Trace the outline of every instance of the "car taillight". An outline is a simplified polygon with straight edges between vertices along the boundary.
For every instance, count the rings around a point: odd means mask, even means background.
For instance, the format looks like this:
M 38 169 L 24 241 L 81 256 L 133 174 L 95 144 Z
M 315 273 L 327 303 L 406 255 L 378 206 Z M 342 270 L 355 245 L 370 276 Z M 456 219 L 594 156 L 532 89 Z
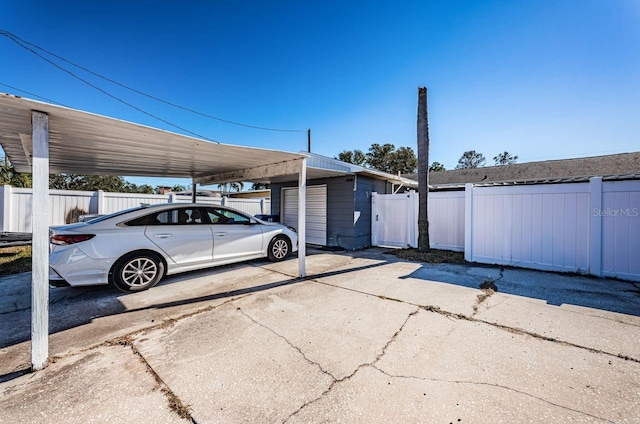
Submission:
M 61 245 L 68 245 L 77 243 L 85 241 L 91 239 L 96 236 L 93 234 L 80 234 L 66 235 L 59 234 L 51 236 L 50 240 L 52 244 Z

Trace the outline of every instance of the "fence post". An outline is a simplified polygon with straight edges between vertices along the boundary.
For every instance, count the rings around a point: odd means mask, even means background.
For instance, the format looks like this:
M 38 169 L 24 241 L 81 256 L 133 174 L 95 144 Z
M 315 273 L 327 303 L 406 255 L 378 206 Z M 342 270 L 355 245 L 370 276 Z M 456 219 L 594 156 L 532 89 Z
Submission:
M 175 193 L 171 193 L 169 194 L 168 203 L 176 203 L 176 195 Z
M 0 222 L 1 226 L 0 231 L 7 232 L 11 231 L 11 210 L 12 188 L 10 185 L 5 185 L 0 189 L 2 192 L 2 216 Z
M 590 199 L 589 222 L 589 273 L 596 276 L 602 276 L 602 218 L 601 214 L 602 208 L 602 177 L 591 177 L 589 183 Z
M 104 191 L 102 190 L 98 190 L 97 210 L 97 214 L 101 215 L 105 214 L 105 202 Z
M 464 255 L 465 261 L 472 262 L 473 258 L 472 244 L 473 240 L 472 236 L 473 232 L 473 184 L 467 183 L 465 186 L 465 223 L 464 230 L 465 238 Z
M 226 201 L 227 197 L 226 196 L 222 196 L 221 201 L 221 206 L 225 206 L 226 205 Z
M 265 214 L 264 208 L 265 204 L 265 200 L 266 199 L 262 198 L 260 200 L 260 212 L 261 214 Z

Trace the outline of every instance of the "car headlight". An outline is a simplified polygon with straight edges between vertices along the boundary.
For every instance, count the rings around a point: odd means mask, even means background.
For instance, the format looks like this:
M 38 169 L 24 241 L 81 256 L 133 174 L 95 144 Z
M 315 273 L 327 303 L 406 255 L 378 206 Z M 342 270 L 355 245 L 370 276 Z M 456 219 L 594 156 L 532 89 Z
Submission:
M 287 228 L 295 233 L 297 233 L 297 231 L 294 227 L 288 226 L 287 227 Z

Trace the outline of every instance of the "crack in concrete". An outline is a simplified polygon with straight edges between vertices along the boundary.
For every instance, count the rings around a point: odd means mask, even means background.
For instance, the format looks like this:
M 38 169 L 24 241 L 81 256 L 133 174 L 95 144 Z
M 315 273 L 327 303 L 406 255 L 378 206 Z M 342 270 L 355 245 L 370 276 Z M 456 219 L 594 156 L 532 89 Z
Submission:
M 179 417 L 187 420 L 194 424 L 198 424 L 191 415 L 191 406 L 185 403 L 172 391 L 168 385 L 153 368 L 151 365 L 137 348 L 134 343 L 131 337 L 126 336 L 115 341 L 112 345 L 120 345 L 124 347 L 129 347 L 134 355 L 138 358 L 155 380 L 157 385 L 165 396 L 167 400 L 169 409 L 178 415 Z
M 488 289 L 482 289 L 483 294 L 478 294 L 477 297 L 475 305 L 473 305 L 473 311 L 472 317 L 476 315 L 479 311 L 478 310 L 479 306 L 493 295 L 496 294 L 494 290 L 490 288 L 486 288 Z M 483 309 L 486 310 L 490 308 L 488 308 Z
M 143 335 L 149 332 L 164 328 L 174 324 L 183 319 L 187 318 L 216 309 L 248 296 L 251 294 L 247 294 L 234 298 L 230 299 L 218 305 L 213 305 L 190 312 L 179 316 L 175 318 L 168 318 L 157 324 L 130 332 L 123 335 L 114 337 L 93 345 L 60 355 L 54 355 L 49 358 L 49 363 L 54 363 L 59 360 L 79 355 L 102 347 L 122 344 L 121 341 L 139 335 Z M 36 372 L 31 370 L 31 364 L 24 363 L 15 367 L 18 369 L 24 368 L 28 370 L 25 374 Z
M 517 393 L 543 402 L 562 409 L 570 411 L 600 420 L 615 424 L 615 422 L 605 418 L 601 417 L 563 405 L 551 401 L 527 392 L 500 384 L 494 383 L 465 380 L 449 380 L 436 378 L 426 377 L 409 376 L 392 374 L 374 365 L 371 367 L 391 378 L 410 379 L 440 383 L 463 384 L 494 387 Z
M 251 321 L 257 325 L 269 331 L 287 343 L 291 347 L 297 351 L 306 361 L 318 367 L 319 370 L 324 374 L 328 376 L 333 380 L 338 380 L 335 376 L 321 366 L 321 364 L 309 358 L 300 348 L 296 346 L 284 336 L 280 334 L 271 328 L 259 322 L 240 308 L 240 307 L 235 308 L 243 315 Z
M 436 313 L 446 317 L 469 321 L 488 325 L 514 334 L 530 336 L 537 339 L 586 350 L 594 353 L 601 354 L 638 363 L 640 363 L 640 359 L 633 358 L 622 354 L 615 354 L 597 349 L 579 345 L 571 342 L 561 340 L 551 337 L 541 335 L 537 333 L 514 327 L 512 327 L 484 320 L 462 314 L 445 311 L 436 306 L 422 306 L 422 308 L 430 312 Z
M 615 354 L 566 341 L 542 335 L 515 327 L 511 327 L 488 321 L 483 320 L 475 317 L 475 313 L 469 316 L 459 313 L 455 313 L 443 310 L 440 307 L 432 305 L 422 305 L 382 295 L 378 295 L 355 289 L 340 286 L 316 280 L 309 279 L 308 281 L 312 281 L 316 283 L 333 287 L 369 296 L 374 296 L 386 300 L 398 302 L 422 308 L 428 311 L 437 313 L 444 316 L 480 323 L 492 326 L 515 334 L 526 335 L 539 339 L 564 345 L 586 350 L 595 353 L 603 354 L 617 358 L 640 363 L 640 359 L 621 354 Z
M 316 398 L 306 402 L 282 421 L 285 423 L 308 406 L 320 400 L 333 390 L 334 387 L 338 384 L 349 380 L 364 367 L 373 366 L 385 355 L 387 349 L 395 340 L 402 331 L 410 319 L 420 311 L 420 307 L 409 314 L 403 323 L 382 348 L 381 351 L 372 361 L 358 365 L 352 373 L 342 378 L 338 379 L 335 378 L 326 390 L 324 391 Z

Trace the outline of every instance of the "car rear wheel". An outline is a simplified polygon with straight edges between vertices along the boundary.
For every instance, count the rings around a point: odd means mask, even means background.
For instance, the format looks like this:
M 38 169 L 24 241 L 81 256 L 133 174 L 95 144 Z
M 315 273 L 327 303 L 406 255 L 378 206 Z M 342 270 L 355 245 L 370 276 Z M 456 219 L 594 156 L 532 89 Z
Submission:
M 112 281 L 116 288 L 125 292 L 140 291 L 148 289 L 157 284 L 163 278 L 165 269 L 164 263 L 158 256 L 152 253 L 141 252 L 129 254 L 125 256 L 118 261 L 114 267 L 112 277 Z
M 284 260 L 291 252 L 291 242 L 288 237 L 280 235 L 273 238 L 269 245 L 268 252 L 268 257 L 271 261 L 276 262 Z

